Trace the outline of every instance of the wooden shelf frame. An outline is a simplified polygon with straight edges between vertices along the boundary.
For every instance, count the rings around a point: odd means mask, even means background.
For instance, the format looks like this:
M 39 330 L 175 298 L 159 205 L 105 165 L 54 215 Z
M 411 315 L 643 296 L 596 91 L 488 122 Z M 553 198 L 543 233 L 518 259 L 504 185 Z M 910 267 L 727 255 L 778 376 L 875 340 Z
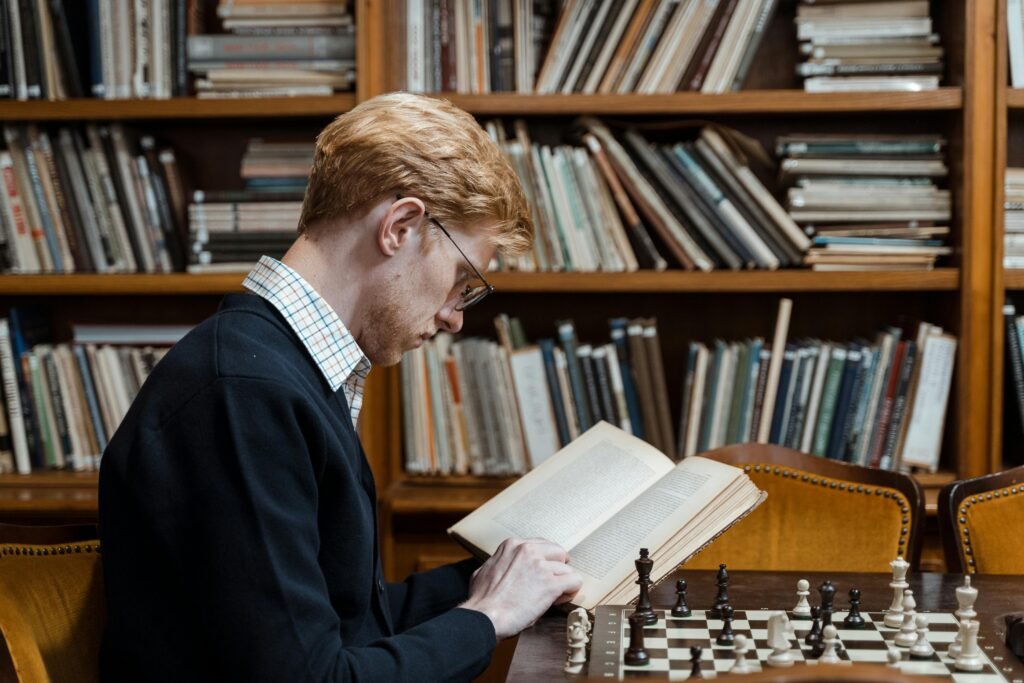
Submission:
M 17 122 L 38 121 L 128 120 L 299 117 L 332 117 L 349 110 L 356 105 L 356 95 L 352 93 L 341 93 L 331 96 L 317 97 L 242 98 L 236 99 L 200 99 L 192 97 L 146 100 L 104 100 L 89 98 L 54 101 L 5 101 L 0 104 L 0 121 Z

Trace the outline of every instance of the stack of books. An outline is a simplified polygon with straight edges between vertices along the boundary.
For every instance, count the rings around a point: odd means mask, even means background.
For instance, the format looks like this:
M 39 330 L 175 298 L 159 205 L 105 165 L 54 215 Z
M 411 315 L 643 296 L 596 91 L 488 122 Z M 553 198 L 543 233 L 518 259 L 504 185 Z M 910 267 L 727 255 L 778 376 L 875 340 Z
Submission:
M 8 318 L 0 319 L 0 367 L 4 388 L 0 437 L 0 473 L 17 472 L 23 474 L 46 469 L 97 470 L 106 444 L 118 427 L 138 391 L 156 364 L 185 331 L 179 327 L 145 326 L 91 328 L 85 332 L 94 339 L 116 338 L 122 345 L 79 341 L 77 331 L 73 343 L 48 343 L 49 334 L 40 312 L 11 309 Z
M 692 127 L 681 125 L 691 139 L 674 144 L 652 143 L 636 130 L 613 131 L 596 119 L 584 118 L 577 123 L 583 148 L 534 144 L 525 125 L 517 121 L 513 136 L 507 136 L 500 124 L 487 125 L 518 171 L 538 228 L 533 254 L 514 262 L 501 262 L 501 268 L 528 270 L 608 270 L 665 269 L 671 264 L 690 270 L 773 268 L 800 265 L 810 242 L 750 167 L 755 159 L 774 172 L 774 165 L 758 143 L 732 130 L 716 126 Z
M 943 49 L 933 28 L 928 0 L 899 0 L 883 2 L 845 1 L 822 3 L 805 0 L 797 7 L 796 24 L 801 56 L 807 59 L 797 66 L 797 74 L 805 79 L 803 88 L 810 92 L 892 91 L 920 91 L 938 88 L 943 68 Z
M 944 245 L 951 216 L 950 191 L 936 187 L 934 180 L 946 177 L 948 170 L 943 158 L 944 139 L 933 136 L 850 135 L 794 135 L 779 138 L 777 148 L 783 182 L 789 186 L 786 201 L 790 216 L 813 237 L 813 245 L 803 260 L 815 270 L 887 270 L 932 269 L 939 256 L 951 254 L 952 249 Z
M 957 341 L 936 326 L 921 322 L 911 334 L 892 326 L 880 332 L 874 341 L 835 342 L 807 340 L 785 345 L 778 381 L 772 388 L 766 380 L 774 351 L 759 338 L 736 342 L 716 340 L 710 345 L 698 342 L 690 343 L 680 422 L 679 451 L 684 457 L 729 444 L 757 440 L 761 414 L 766 403 L 774 406 L 766 442 L 845 462 L 885 469 L 937 469 Z
M 3 57 L 0 61 L 0 97 L 55 100 L 93 96 L 106 99 L 143 98 L 166 98 L 186 95 L 188 86 L 184 58 L 185 35 L 195 19 L 189 15 L 199 12 L 198 3 L 169 0 L 152 0 L 134 3 L 115 0 L 81 0 L 11 1 L 2 4 L 0 11 L 0 34 L 3 38 Z
M 1012 88 L 1024 88 L 1024 2 L 1020 0 L 1007 0 L 1006 4 L 1007 18 L 1007 34 L 1009 54 L 1009 68 Z
M 189 231 L 191 250 L 188 271 L 194 273 L 227 272 L 246 272 L 264 254 L 277 258 L 283 255 L 296 237 L 296 228 L 301 214 L 302 200 L 315 149 L 312 143 L 270 142 L 259 139 L 251 139 L 242 158 L 240 173 L 246 188 L 240 191 L 194 191 L 189 209 Z
M 1005 268 L 1024 268 L 1024 168 L 1007 168 L 1005 174 L 1004 221 L 1004 259 L 1003 264 Z
M 3 185 L 0 194 L 0 262 L 5 271 L 17 273 L 50 273 L 94 272 L 101 273 L 166 272 L 184 269 L 185 195 L 173 149 L 159 147 L 151 136 L 133 136 L 119 124 L 104 125 L 89 124 L 80 129 L 65 127 L 49 131 L 33 126 L 3 126 L 5 149 L 0 150 L 0 170 Z
M 188 70 L 197 76 L 194 85 L 198 98 L 215 98 L 303 96 L 329 95 L 338 90 L 353 90 L 355 79 L 355 36 L 348 0 L 317 0 L 313 2 L 268 2 L 264 0 L 221 0 L 216 10 L 228 34 L 188 36 Z
M 517 0 L 473 0 L 469 2 L 407 0 L 405 79 L 409 90 L 484 93 L 506 91 L 549 93 L 667 93 L 690 90 L 714 93 L 741 89 L 779 0 L 704 0 L 689 2 L 649 0 L 567 0 L 555 20 L 554 3 Z
M 580 343 L 572 320 L 556 322 L 557 336 L 529 344 L 518 321 L 501 315 L 495 322 L 500 342 L 477 338 L 458 339 L 444 333 L 404 356 L 401 364 L 405 469 L 414 474 L 514 475 L 535 467 L 602 419 L 646 440 L 667 453 L 674 442 L 657 325 L 654 319 L 609 320 L 610 340 L 600 343 Z

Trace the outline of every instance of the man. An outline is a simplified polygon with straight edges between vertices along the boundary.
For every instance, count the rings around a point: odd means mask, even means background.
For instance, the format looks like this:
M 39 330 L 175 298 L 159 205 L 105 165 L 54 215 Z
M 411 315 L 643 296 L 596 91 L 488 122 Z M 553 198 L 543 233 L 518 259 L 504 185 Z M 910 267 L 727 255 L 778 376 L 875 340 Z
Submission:
M 374 482 L 355 430 L 364 380 L 371 364 L 390 365 L 440 330 L 458 332 L 465 308 L 492 291 L 480 275 L 499 248 L 512 255 L 529 247 L 532 236 L 527 210 L 515 173 L 473 119 L 448 103 L 406 93 L 372 99 L 334 121 L 319 136 L 296 241 L 280 263 L 265 256 L 244 281 L 250 293 L 226 296 L 219 311 L 178 343 L 152 373 L 104 454 L 100 478 L 100 522 L 109 617 L 101 665 L 104 680 L 428 681 L 469 680 L 486 668 L 496 642 L 526 627 L 554 603 L 567 601 L 581 586 L 564 550 L 544 540 L 508 540 L 484 565 L 468 561 L 411 577 L 402 584 L 384 584 L 379 559 Z

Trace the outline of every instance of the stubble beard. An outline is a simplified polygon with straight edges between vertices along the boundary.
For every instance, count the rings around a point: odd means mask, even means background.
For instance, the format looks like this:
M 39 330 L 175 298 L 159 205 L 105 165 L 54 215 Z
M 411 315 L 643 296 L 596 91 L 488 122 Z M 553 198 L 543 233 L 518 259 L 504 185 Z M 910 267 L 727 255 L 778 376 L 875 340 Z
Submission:
M 411 322 L 415 318 L 408 306 L 408 299 L 396 290 L 390 290 L 368 314 L 363 326 L 367 346 L 364 350 L 374 365 L 391 366 L 400 362 L 404 352 L 413 348 L 418 335 L 416 330 L 411 330 Z

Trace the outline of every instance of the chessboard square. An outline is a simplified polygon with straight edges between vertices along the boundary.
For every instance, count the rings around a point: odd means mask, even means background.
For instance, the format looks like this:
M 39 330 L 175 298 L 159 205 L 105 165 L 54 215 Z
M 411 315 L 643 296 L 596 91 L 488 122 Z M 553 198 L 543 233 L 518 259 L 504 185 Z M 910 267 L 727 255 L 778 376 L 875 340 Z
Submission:
M 919 613 L 924 614 L 928 616 L 930 626 L 938 625 L 942 624 L 951 626 L 955 629 L 959 627 L 959 622 L 954 613 L 948 612 L 939 612 L 919 611 Z
M 686 629 L 671 629 L 667 634 L 668 637 L 673 638 L 693 640 L 708 640 L 706 639 L 717 637 L 718 630 L 709 631 L 708 629 L 692 628 Z
M 862 663 L 883 663 L 887 662 L 887 648 L 885 649 L 870 650 L 860 649 L 846 649 L 850 661 Z
M 668 638 L 651 638 L 645 637 L 644 642 L 644 648 L 650 653 L 652 649 L 660 648 L 664 649 L 668 647 Z M 624 642 L 623 646 L 628 648 L 629 643 L 628 639 Z
M 715 659 L 713 669 L 717 673 L 728 673 L 735 663 L 735 659 Z M 749 653 L 746 661 L 752 672 L 762 671 L 762 666 L 760 662 L 751 658 Z
M 916 660 L 906 660 L 901 662 L 899 667 L 902 673 L 917 675 L 947 676 L 955 670 L 938 661 Z
M 928 641 L 933 644 L 947 644 L 951 643 L 955 640 L 957 633 L 954 631 L 938 631 L 940 632 L 933 631 L 929 627 Z
M 709 648 L 715 642 L 707 637 L 707 634 L 703 634 L 701 637 L 688 639 L 686 638 L 667 638 L 667 647 L 671 650 L 676 649 L 686 652 L 688 657 L 689 648 L 696 645 L 705 648 Z
M 848 629 L 837 626 L 837 633 L 840 640 L 860 643 L 865 642 L 880 642 L 884 641 L 883 635 L 877 631 L 869 629 Z

